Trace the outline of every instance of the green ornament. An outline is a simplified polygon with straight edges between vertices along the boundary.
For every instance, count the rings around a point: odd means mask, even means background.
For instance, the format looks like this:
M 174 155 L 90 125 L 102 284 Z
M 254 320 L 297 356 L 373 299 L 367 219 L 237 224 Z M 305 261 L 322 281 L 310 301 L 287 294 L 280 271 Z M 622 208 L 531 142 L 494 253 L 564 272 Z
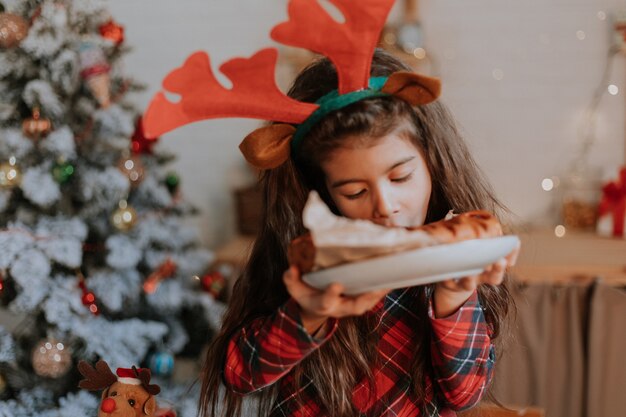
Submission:
M 174 172 L 169 172 L 166 177 L 165 182 L 166 185 L 170 193 L 175 193 L 178 188 L 180 181 L 179 176 Z
M 75 171 L 75 167 L 69 162 L 60 162 L 53 167 L 52 174 L 56 181 L 61 184 L 65 184 L 70 180 L 73 175 Z

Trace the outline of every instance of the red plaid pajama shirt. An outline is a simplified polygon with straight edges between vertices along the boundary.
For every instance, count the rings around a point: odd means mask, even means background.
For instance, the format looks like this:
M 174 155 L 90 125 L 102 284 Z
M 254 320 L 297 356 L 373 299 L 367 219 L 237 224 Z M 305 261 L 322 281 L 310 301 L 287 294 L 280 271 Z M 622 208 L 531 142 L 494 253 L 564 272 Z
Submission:
M 326 324 L 326 335 L 319 339 L 310 336 L 300 321 L 299 306 L 290 298 L 272 317 L 257 319 L 233 336 L 228 347 L 224 370 L 225 383 L 233 391 L 243 394 L 251 393 L 278 382 L 281 386 L 270 416 L 315 416 L 328 415 L 320 408 L 314 385 L 310 382 L 300 389 L 301 401 L 296 401 L 291 371 L 295 365 L 330 338 L 340 323 L 338 319 L 329 319 Z M 490 333 L 475 291 L 457 312 L 448 317 L 435 319 L 430 306 L 429 315 L 432 331 L 431 353 L 434 371 L 433 379 L 438 386 L 439 395 L 433 394 L 431 377 L 425 381 L 429 395 L 421 409 L 431 416 L 455 416 L 453 410 L 462 410 L 473 406 L 480 400 L 490 381 L 494 362 L 494 348 L 490 341 Z M 378 314 L 380 335 L 379 346 L 380 361 L 373 371 L 376 384 L 375 401 L 369 401 L 369 383 L 361 381 L 353 390 L 353 401 L 363 416 L 420 416 L 420 405 L 411 390 L 411 355 L 413 342 L 421 336 L 412 329 L 411 323 L 418 319 L 410 307 L 416 303 L 414 288 L 392 291 L 367 314 Z

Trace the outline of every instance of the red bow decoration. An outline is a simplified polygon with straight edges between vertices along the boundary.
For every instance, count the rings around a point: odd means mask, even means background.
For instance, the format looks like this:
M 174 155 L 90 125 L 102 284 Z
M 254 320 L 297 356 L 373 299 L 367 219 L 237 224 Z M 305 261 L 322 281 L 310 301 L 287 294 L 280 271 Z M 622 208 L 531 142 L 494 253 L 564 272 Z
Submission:
M 609 214 L 613 216 L 613 236 L 623 236 L 626 216 L 626 167 L 623 167 L 620 171 L 618 178 L 616 181 L 605 184 L 602 189 L 603 194 L 599 206 L 599 215 L 601 216 Z

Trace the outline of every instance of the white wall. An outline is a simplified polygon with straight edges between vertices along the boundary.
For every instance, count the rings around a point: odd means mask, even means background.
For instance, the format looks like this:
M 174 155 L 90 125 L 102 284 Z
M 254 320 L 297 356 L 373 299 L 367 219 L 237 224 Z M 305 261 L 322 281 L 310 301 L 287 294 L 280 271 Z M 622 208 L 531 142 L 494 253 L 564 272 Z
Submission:
M 625 9 L 624 0 L 421 0 L 422 15 L 429 48 L 439 59 L 444 88 L 443 99 L 455 115 L 479 162 L 505 203 L 523 220 L 545 224 L 555 219 L 553 210 L 554 194 L 543 191 L 540 185 L 542 178 L 563 174 L 580 143 L 580 120 L 603 73 L 608 41 L 608 21 L 598 19 L 598 12 Z M 148 92 L 134 98 L 142 108 L 160 87 L 161 79 L 195 50 L 204 49 L 210 53 L 215 68 L 223 61 L 236 56 L 249 56 L 262 47 L 273 44 L 268 35 L 270 28 L 286 18 L 286 0 L 110 0 L 112 14 L 126 29 L 126 42 L 135 49 L 126 59 L 126 71 L 149 85 Z M 232 189 L 248 182 L 251 178 L 237 147 L 242 138 L 259 124 L 253 120 L 229 119 L 202 122 L 182 128 L 163 137 L 160 145 L 175 152 L 179 158 L 174 168 L 181 174 L 184 195 L 202 210 L 202 215 L 191 222 L 199 227 L 204 242 L 212 247 L 227 241 L 234 234 L 235 222 Z M 605 95 L 600 106 L 597 143 L 590 156 L 592 162 L 602 169 L 614 169 L 624 162 L 626 71 L 626 58 L 620 55 L 614 63 L 611 81 L 621 88 L 617 96 Z M 497 81 L 491 73 L 497 68 L 503 71 L 503 80 Z M 577 38 L 578 30 L 586 32 L 584 41 Z M 391 19 L 399 15 L 396 7 Z

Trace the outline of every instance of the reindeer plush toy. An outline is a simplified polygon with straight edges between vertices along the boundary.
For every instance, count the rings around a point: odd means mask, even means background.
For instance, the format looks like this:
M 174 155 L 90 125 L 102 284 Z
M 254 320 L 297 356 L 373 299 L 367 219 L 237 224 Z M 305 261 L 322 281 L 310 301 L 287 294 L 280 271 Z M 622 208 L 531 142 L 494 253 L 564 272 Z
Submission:
M 123 368 L 118 368 L 115 376 L 105 361 L 100 360 L 96 364 L 95 369 L 85 361 L 81 361 L 78 365 L 79 372 L 86 378 L 79 382 L 79 387 L 92 391 L 103 390 L 98 417 L 153 417 L 156 409 L 156 401 L 155 397 L 160 391 L 159 385 L 150 385 L 150 370 L 146 369 L 133 367 L 129 369 Z

